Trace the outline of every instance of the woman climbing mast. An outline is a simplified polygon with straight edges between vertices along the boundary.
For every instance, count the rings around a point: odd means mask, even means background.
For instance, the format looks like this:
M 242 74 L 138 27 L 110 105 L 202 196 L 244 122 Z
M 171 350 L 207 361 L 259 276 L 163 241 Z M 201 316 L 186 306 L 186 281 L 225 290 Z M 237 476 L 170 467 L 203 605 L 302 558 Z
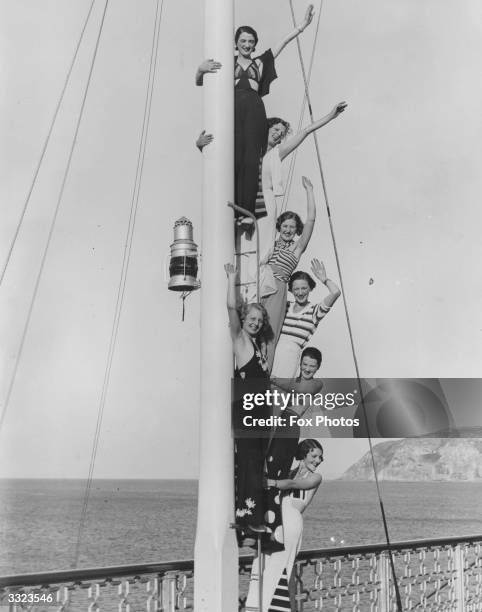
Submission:
M 258 227 L 260 242 L 260 262 L 264 264 L 271 253 L 274 244 L 276 220 L 279 212 L 276 198 L 284 194 L 284 188 L 281 167 L 281 162 L 297 149 L 309 135 L 326 125 L 339 116 L 346 109 L 347 103 L 343 101 L 335 106 L 329 113 L 320 119 L 310 124 L 291 137 L 286 139 L 291 124 L 281 118 L 273 117 L 268 119 L 268 131 L 267 152 L 263 159 L 261 174 L 261 192 L 256 203 L 257 216 L 263 217 L 258 221 Z
M 314 439 L 307 439 L 299 443 L 296 456 L 300 463 L 288 479 L 267 479 L 266 487 L 274 487 L 282 497 L 281 503 L 282 507 L 284 542 L 284 550 L 266 555 L 263 576 L 262 612 L 268 612 L 272 610 L 291 610 L 288 586 L 297 553 L 301 546 L 303 527 L 303 521 L 302 514 L 316 493 L 323 477 L 316 471 L 323 460 L 323 449 L 320 443 Z M 257 609 L 259 560 L 257 558 L 253 561 L 250 585 L 245 609 Z
M 292 402 L 282 411 L 282 415 L 285 420 L 285 426 L 277 426 L 273 434 L 267 454 L 267 475 L 269 479 L 283 479 L 288 478 L 297 449 L 301 431 L 299 421 L 311 407 L 313 397 L 320 392 L 323 387 L 323 381 L 314 378 L 321 365 L 322 359 L 321 351 L 314 347 L 308 347 L 303 350 L 299 363 L 299 376 L 295 379 L 285 379 L 271 378 L 272 385 L 285 393 L 292 394 Z M 283 549 L 283 533 L 280 500 L 279 492 L 270 487 L 265 494 L 265 516 L 266 524 L 270 531 L 263 541 L 265 551 L 275 551 Z M 274 414 L 279 414 L 278 408 Z
M 268 118 L 268 129 L 267 152 L 263 158 L 261 171 L 258 182 L 259 188 L 256 203 L 256 215 L 258 219 L 259 251 L 261 290 L 261 296 L 269 294 L 272 290 L 271 285 L 263 286 L 266 275 L 265 267 L 273 252 L 276 234 L 276 224 L 280 209 L 278 198 L 284 195 L 284 189 L 281 162 L 299 147 L 310 134 L 326 125 L 341 114 L 347 106 L 346 102 L 340 102 L 325 116 L 307 126 L 291 137 L 286 139 L 290 126 L 289 122 L 277 117 Z M 254 289 L 258 272 L 255 256 L 245 259 L 241 271 L 241 284 L 246 287 L 244 299 L 250 303 L 256 299 Z M 240 251 L 244 253 L 255 252 L 256 234 L 247 235 L 245 231 L 241 237 Z
M 294 302 L 287 301 L 286 314 L 284 319 L 280 336 L 276 348 L 272 373 L 274 377 L 292 379 L 296 374 L 301 352 L 316 330 L 319 323 L 326 315 L 341 294 L 339 287 L 333 281 L 328 278 L 324 265 L 317 258 L 311 261 L 313 275 L 325 285 L 329 292 L 327 296 L 318 304 L 312 304 L 309 300 L 310 292 L 315 288 L 316 284 L 312 277 L 307 273 L 302 271 L 296 271 L 291 277 L 288 284 L 288 288 L 295 298 Z
M 262 303 L 267 310 L 272 331 L 272 335 L 267 344 L 267 351 L 268 367 L 270 372 L 273 364 L 275 348 L 280 334 L 286 309 L 287 284 L 310 240 L 312 234 L 316 216 L 316 210 L 312 182 L 306 177 L 302 177 L 302 184 L 305 189 L 307 198 L 307 217 L 304 225 L 298 214 L 291 211 L 284 212 L 277 220 L 276 227 L 279 233 L 279 237 L 274 246 L 273 252 L 264 271 L 262 295 Z M 295 240 L 296 235 L 300 236 L 299 240 Z
M 286 45 L 297 37 L 313 20 L 313 5 L 309 5 L 302 23 L 292 31 L 276 46 L 253 58 L 258 39 L 257 33 L 251 26 L 242 26 L 237 29 L 235 36 L 236 55 L 234 71 L 235 87 L 235 203 L 254 214 L 258 183 L 259 165 L 266 148 L 268 129 L 266 114 L 262 97 L 269 93 L 270 84 L 277 76 L 274 62 Z
M 269 434 L 269 428 L 245 428 L 243 424 L 243 398 L 244 393 L 262 393 L 268 391 L 270 384 L 265 358 L 260 349 L 260 343 L 268 326 L 266 310 L 259 304 L 243 304 L 241 311 L 237 310 L 235 282 L 237 274 L 233 264 L 226 264 L 225 269 L 228 279 L 227 306 L 233 350 L 236 362 L 233 405 L 233 429 L 235 434 L 236 452 L 235 459 L 236 467 L 235 474 L 236 522 L 238 526 L 238 541 L 242 546 L 245 538 L 264 530 L 263 487 L 263 469 Z M 268 406 L 258 405 L 249 414 L 256 418 L 267 418 L 270 414 Z

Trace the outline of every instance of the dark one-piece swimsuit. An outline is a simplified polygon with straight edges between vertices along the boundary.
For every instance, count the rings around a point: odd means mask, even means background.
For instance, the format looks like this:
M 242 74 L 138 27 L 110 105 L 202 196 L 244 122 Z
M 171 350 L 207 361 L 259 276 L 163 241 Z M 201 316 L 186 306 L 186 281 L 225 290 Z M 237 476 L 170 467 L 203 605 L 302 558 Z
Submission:
M 254 214 L 257 192 L 260 161 L 266 150 L 268 131 L 266 113 L 262 97 L 268 93 L 270 84 L 276 77 L 273 54 L 270 49 L 255 59 L 245 69 L 235 60 L 234 76 L 237 81 L 235 88 L 235 203 Z M 258 83 L 257 92 L 252 86 L 251 81 Z M 261 60 L 261 66 L 257 64 L 256 60 Z
M 235 518 L 238 529 L 238 542 L 242 545 L 243 540 L 250 532 L 251 527 L 258 528 L 264 524 L 264 500 L 263 477 L 265 458 L 270 432 L 269 427 L 253 427 L 244 425 L 243 421 L 244 417 L 249 416 L 255 418 L 267 418 L 270 414 L 270 407 L 266 405 L 256 406 L 249 410 L 245 410 L 243 398 L 245 394 L 264 393 L 270 388 L 269 374 L 265 368 L 262 355 L 253 341 L 253 356 L 242 368 L 236 368 L 233 384 L 233 425 L 235 441 Z

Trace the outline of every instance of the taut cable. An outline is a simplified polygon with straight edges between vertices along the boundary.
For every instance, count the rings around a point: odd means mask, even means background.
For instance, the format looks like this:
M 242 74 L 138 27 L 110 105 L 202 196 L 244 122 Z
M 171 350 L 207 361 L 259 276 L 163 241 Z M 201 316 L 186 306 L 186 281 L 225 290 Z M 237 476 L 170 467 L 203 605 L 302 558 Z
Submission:
M 49 127 L 47 135 L 42 148 L 40 157 L 24 203 L 22 209 L 14 234 L 8 249 L 6 258 L 4 262 L 0 276 L 0 287 L 3 281 L 24 219 L 33 190 L 35 186 L 36 182 L 50 139 L 70 78 L 78 53 L 93 7 L 95 0 L 92 0 L 89 10 L 85 19 L 84 24 L 73 55 L 56 107 Z
M 2 429 L 9 404 L 19 365 L 31 319 L 32 314 L 50 245 L 69 173 L 77 139 L 83 115 L 89 89 L 105 18 L 107 7 L 109 0 L 106 0 L 99 30 L 87 80 L 77 121 L 75 132 L 73 138 L 56 205 L 50 226 L 44 251 L 42 255 L 41 260 L 28 310 L 26 321 L 23 329 L 20 343 L 2 411 L 0 418 L 0 434 Z
M 380 489 L 369 426 L 361 383 L 358 363 L 344 286 L 343 279 L 336 241 L 326 185 L 322 165 L 318 141 L 315 130 L 313 135 L 322 185 L 329 224 L 339 278 L 342 292 L 342 296 L 351 348 L 357 380 L 358 387 L 363 414 L 366 426 L 367 436 L 373 468 L 376 487 L 390 562 L 398 612 L 403 612 L 402 607 L 398 581 L 395 569 L 393 554 L 388 528 L 385 511 Z M 313 112 L 309 92 L 309 88 L 300 43 L 297 37 L 296 41 L 305 89 L 305 94 L 311 121 L 314 121 Z M 296 28 L 296 22 L 292 0 L 289 0 L 293 24 Z M 320 13 L 322 4 L 323 0 L 321 0 L 320 7 Z
M 287 185 L 283 198 L 281 208 L 281 212 L 285 211 L 291 188 L 298 151 L 297 147 L 291 158 L 288 174 Z M 314 39 L 311 54 L 307 80 L 308 84 L 310 83 L 311 76 L 314 60 L 320 25 L 321 15 L 321 5 L 319 11 Z M 305 91 L 300 112 L 297 131 L 301 130 L 307 99 Z
M 99 403 L 95 430 L 88 475 L 87 479 L 73 560 L 73 567 L 77 567 L 80 555 L 80 548 L 86 521 L 86 515 L 89 502 L 96 458 L 99 442 L 110 377 L 123 303 L 138 206 L 139 200 L 150 119 L 154 83 L 156 71 L 159 42 L 159 34 L 164 0 L 157 0 L 147 87 L 136 172 L 130 210 L 120 277 L 117 294 L 114 318 L 111 331 L 107 360 Z

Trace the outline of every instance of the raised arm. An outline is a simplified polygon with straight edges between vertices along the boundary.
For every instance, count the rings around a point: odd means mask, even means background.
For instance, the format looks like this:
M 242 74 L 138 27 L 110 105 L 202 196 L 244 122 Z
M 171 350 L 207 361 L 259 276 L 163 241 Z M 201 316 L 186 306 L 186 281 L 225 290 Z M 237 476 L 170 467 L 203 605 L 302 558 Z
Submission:
M 200 64 L 196 72 L 195 78 L 195 82 L 197 86 L 202 86 L 203 84 L 204 75 L 210 73 L 216 73 L 222 66 L 222 64 L 212 59 L 207 59 Z
M 334 119 L 345 110 L 347 105 L 346 102 L 340 102 L 325 116 L 309 125 L 292 137 L 281 144 L 279 150 L 280 159 L 282 160 L 295 150 L 307 137 L 308 135 L 322 127 Z
M 314 10 L 313 5 L 310 4 L 307 9 L 303 22 L 286 36 L 279 44 L 272 49 L 273 56 L 276 58 L 286 46 L 302 32 L 306 29 L 306 28 L 311 22 L 313 18 L 314 14 Z
M 236 270 L 232 264 L 228 263 L 224 267 L 228 278 L 227 301 L 227 306 L 231 336 L 233 343 L 238 339 L 241 334 L 241 325 L 236 305 L 236 300 L 235 283 L 237 274 Z
M 336 283 L 329 279 L 326 272 L 324 264 L 320 261 L 314 257 L 311 262 L 311 269 L 315 277 L 319 279 L 328 289 L 329 293 L 323 300 L 325 305 L 329 308 L 333 305 L 341 294 L 340 290 Z
M 316 210 L 314 197 L 313 186 L 311 182 L 308 178 L 303 176 L 302 179 L 303 187 L 305 188 L 307 197 L 307 216 L 301 236 L 296 244 L 296 249 L 299 257 L 303 254 L 308 244 L 312 234 L 316 216 Z
M 267 479 L 267 487 L 276 487 L 281 490 L 288 490 L 292 489 L 303 490 L 308 490 L 316 488 L 320 485 L 322 478 L 320 474 L 316 473 L 313 473 L 305 478 L 289 479 L 273 480 L 275 479 Z

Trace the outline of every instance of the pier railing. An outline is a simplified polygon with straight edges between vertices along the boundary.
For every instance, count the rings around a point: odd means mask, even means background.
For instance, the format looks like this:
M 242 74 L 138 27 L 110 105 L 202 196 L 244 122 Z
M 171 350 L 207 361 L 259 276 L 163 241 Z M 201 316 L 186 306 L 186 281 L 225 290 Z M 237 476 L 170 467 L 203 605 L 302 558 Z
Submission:
M 143 610 L 150 612 L 169 612 L 193 610 L 193 561 L 180 561 L 169 563 L 152 563 L 0 577 L 0 610 L 38 612 L 85 612 L 137 612 Z M 394 612 L 396 608 L 388 552 L 385 544 L 300 551 L 298 556 L 293 577 L 294 604 L 298 612 L 310 612 L 315 610 L 365 612 Z M 392 550 L 404 610 L 413 610 L 419 612 L 471 612 L 482 611 L 482 535 L 393 543 Z M 243 610 L 252 557 L 240 557 L 240 610 Z

